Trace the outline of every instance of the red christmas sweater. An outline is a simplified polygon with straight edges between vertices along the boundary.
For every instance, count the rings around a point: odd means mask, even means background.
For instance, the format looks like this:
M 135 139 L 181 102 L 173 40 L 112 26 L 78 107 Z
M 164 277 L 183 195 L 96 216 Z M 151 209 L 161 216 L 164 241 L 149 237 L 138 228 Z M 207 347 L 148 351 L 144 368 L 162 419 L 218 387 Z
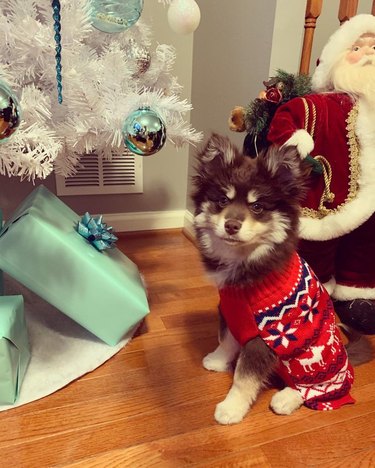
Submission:
M 232 334 L 242 346 L 258 335 L 278 355 L 280 364 L 278 371 L 286 384 L 300 392 L 307 407 L 319 410 L 330 410 L 355 401 L 349 394 L 353 379 L 353 370 L 350 364 L 336 324 L 333 304 L 328 294 L 305 261 L 295 252 L 290 262 L 282 271 L 269 274 L 261 283 L 243 287 L 229 286 L 219 290 L 221 311 Z

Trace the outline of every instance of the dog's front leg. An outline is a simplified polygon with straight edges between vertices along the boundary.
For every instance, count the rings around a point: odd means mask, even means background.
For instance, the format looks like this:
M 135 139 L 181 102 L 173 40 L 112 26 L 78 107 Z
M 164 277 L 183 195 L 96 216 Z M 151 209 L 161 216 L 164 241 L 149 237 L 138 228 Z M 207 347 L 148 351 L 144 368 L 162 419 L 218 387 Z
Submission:
M 244 417 L 256 399 L 261 388 L 267 383 L 268 379 L 274 368 L 277 360 L 275 355 L 260 337 L 256 337 L 247 343 L 241 350 L 234 374 L 234 380 L 232 386 L 225 399 L 216 406 L 215 415 L 215 420 L 221 424 L 232 424 L 240 422 Z
M 240 350 L 240 346 L 227 327 L 223 317 L 219 311 L 220 324 L 219 333 L 219 346 L 212 352 L 207 355 L 203 358 L 203 365 L 206 369 L 218 372 L 224 372 L 230 369 L 232 363 L 237 356 Z

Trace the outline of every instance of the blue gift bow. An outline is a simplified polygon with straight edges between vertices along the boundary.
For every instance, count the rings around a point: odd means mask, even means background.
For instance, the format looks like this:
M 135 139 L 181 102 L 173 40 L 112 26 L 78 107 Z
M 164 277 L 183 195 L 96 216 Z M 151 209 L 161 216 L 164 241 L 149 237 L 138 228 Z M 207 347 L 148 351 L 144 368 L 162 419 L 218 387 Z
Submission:
M 113 227 L 108 227 L 107 224 L 102 222 L 103 216 L 101 215 L 94 218 L 87 211 L 78 223 L 77 228 L 78 233 L 88 240 L 97 250 L 102 251 L 109 248 L 113 248 L 115 243 L 119 239 L 111 232 Z

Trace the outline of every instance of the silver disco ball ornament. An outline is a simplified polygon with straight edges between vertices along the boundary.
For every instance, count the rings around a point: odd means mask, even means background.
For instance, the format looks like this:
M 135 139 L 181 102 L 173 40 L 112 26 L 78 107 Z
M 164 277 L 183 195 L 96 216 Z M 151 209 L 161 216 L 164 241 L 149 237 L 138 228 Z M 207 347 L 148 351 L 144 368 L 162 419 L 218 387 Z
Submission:
M 20 109 L 18 100 L 9 87 L 4 83 L 0 80 L 0 143 L 6 142 L 13 134 L 17 129 L 19 125 L 21 120 L 20 115 Z
M 128 43 L 125 48 L 125 52 L 129 60 L 134 64 L 135 68 L 135 72 L 132 77 L 138 77 L 147 71 L 150 66 L 151 62 L 151 55 L 147 47 L 144 46 L 137 43 L 134 39 L 130 39 Z
M 164 122 L 155 111 L 148 107 L 144 107 L 133 111 L 126 119 L 123 128 L 124 143 L 130 151 L 138 155 L 149 156 L 161 150 L 165 143 L 166 139 L 166 128 Z

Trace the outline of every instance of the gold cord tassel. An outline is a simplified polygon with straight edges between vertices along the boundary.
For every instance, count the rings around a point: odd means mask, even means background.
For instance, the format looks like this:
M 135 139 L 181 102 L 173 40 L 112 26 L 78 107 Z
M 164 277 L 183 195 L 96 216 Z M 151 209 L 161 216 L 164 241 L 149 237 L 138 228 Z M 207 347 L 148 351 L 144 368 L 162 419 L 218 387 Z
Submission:
M 332 203 L 335 197 L 335 193 L 331 192 L 332 172 L 331 166 L 326 158 L 322 156 L 315 156 L 314 159 L 320 163 L 322 168 L 322 172 L 324 180 L 324 190 L 319 203 L 318 211 L 325 215 L 329 210 L 323 204 L 327 202 Z

